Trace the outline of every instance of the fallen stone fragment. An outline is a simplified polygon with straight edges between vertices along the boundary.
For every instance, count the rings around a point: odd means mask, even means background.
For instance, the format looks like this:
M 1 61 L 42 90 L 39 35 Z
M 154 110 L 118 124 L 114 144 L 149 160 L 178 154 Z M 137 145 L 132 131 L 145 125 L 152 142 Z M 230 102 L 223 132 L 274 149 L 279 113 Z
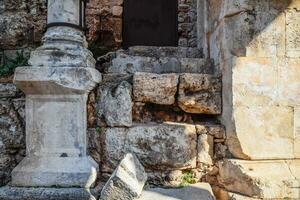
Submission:
M 105 185 L 101 193 L 100 200 L 132 200 L 140 196 L 145 183 L 147 179 L 147 175 L 143 167 L 135 155 L 129 153 L 125 157 L 121 162 L 108 181 Z
M 182 188 L 176 189 L 172 189 L 154 188 L 144 191 L 141 196 L 138 200 L 215 200 L 212 190 L 209 184 L 207 183 L 198 183 L 193 185 L 192 185 Z

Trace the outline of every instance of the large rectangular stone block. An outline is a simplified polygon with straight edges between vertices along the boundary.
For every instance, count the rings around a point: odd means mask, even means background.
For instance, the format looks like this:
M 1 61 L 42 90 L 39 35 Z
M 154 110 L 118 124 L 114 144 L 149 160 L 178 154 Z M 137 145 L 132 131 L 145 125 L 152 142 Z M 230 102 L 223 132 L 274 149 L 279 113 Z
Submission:
M 139 159 L 146 169 L 164 170 L 165 169 L 183 169 L 196 167 L 197 147 L 197 135 L 195 126 L 185 124 L 169 123 L 165 123 L 160 125 L 142 125 L 129 128 L 112 128 L 104 129 L 101 135 L 103 144 L 102 145 L 102 171 L 107 172 L 111 172 L 127 152 L 134 153 Z
M 294 113 L 292 107 L 268 106 L 254 106 L 250 107 L 242 106 L 232 107 L 233 116 L 232 117 L 235 129 L 235 133 L 229 131 L 227 136 L 227 141 L 230 150 L 234 155 L 238 155 L 240 151 L 247 157 L 251 159 L 291 159 L 295 157 L 294 150 L 294 143 L 295 139 L 294 134 Z M 237 142 L 240 145 L 233 145 Z
M 299 193 L 300 189 L 299 181 L 300 175 L 300 160 L 281 160 L 259 161 L 255 161 L 233 160 L 230 159 L 219 162 L 219 172 L 218 179 L 221 184 L 226 190 L 248 196 L 255 198 L 264 199 L 300 199 Z
M 221 89 L 222 91 L 221 77 L 205 74 L 190 74 L 182 74 L 179 79 L 178 103 L 180 108 L 184 111 L 189 113 L 200 114 L 221 114 L 222 106 Z
M 237 58 L 233 60 L 234 61 L 225 67 L 230 68 L 227 70 L 232 70 L 232 80 L 231 84 L 229 83 L 232 87 L 232 104 L 236 106 L 260 106 L 276 104 L 278 95 L 277 90 L 278 86 L 277 69 L 277 59 L 248 57 L 246 58 Z M 230 74 L 226 74 L 224 75 L 230 76 Z
M 178 79 L 178 75 L 176 74 L 165 74 L 141 73 L 135 73 L 133 79 L 133 91 L 134 101 L 141 102 L 146 102 L 165 105 L 170 105 L 175 103 L 175 95 L 177 91 Z
M 280 59 L 278 63 L 278 97 L 281 104 L 293 106 L 297 105 L 298 107 L 300 104 L 300 69 L 299 67 L 300 63 L 300 59 L 291 59 L 288 58 L 284 59 Z

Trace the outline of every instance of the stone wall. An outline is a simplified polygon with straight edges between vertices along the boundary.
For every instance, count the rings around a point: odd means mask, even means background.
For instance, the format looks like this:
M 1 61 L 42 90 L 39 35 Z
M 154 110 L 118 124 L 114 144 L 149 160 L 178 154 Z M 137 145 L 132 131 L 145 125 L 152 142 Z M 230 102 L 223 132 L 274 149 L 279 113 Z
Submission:
M 299 188 L 295 182 L 299 177 L 299 141 L 299 116 L 298 112 L 300 84 L 299 63 L 299 10 L 300 0 L 283 1 L 277 0 L 250 1 L 244 0 L 229 1 L 225 0 L 221 2 L 212 0 L 207 2 L 210 15 L 207 33 L 209 37 L 210 55 L 215 61 L 223 75 L 223 112 L 221 120 L 226 127 L 227 135 L 226 143 L 232 155 L 239 160 L 226 160 L 219 163 L 220 173 L 218 177 L 219 185 L 215 189 L 224 200 L 231 194 L 227 194 L 224 190 L 255 198 L 299 198 Z
M 8 80 L 0 79 L 0 186 L 4 185 L 8 183 L 10 179 L 10 173 L 15 166 L 22 160 L 25 155 L 25 110 L 24 108 L 25 104 L 25 100 L 23 95 L 20 91 L 15 88 L 17 87 Z
M 97 151 L 93 148 L 89 150 L 96 160 L 100 163 L 102 176 L 108 177 L 126 153 L 130 152 L 136 154 L 149 175 L 149 183 L 157 185 L 182 185 L 184 174 L 191 173 L 193 179 L 197 182 L 202 181 L 209 169 L 213 168 L 215 161 L 227 153 L 224 144 L 225 128 L 218 122 L 217 117 L 221 112 L 221 77 L 214 73 L 214 65 L 208 60 L 199 58 L 201 52 L 195 49 L 187 48 L 157 48 L 135 47 L 125 51 L 121 50 L 107 55 L 100 58 L 97 67 L 103 75 L 103 81 L 90 97 L 90 102 L 95 102 L 90 108 L 92 113 L 89 117 L 90 134 L 92 146 L 96 147 Z

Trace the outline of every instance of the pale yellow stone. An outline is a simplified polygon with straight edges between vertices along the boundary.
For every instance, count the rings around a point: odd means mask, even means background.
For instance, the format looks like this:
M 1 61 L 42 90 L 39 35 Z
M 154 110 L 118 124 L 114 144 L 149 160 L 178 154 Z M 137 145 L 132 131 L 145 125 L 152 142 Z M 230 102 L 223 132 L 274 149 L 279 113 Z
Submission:
M 276 59 L 268 58 L 258 58 L 251 57 L 247 58 L 237 58 L 233 64 L 232 69 L 232 91 L 233 105 L 256 106 L 270 105 L 276 103 L 277 93 L 277 68 Z
M 286 46 L 287 50 L 287 56 L 290 57 L 300 57 L 300 42 L 299 38 L 300 30 L 300 23 L 299 19 L 300 17 L 300 13 L 294 9 L 291 9 L 286 12 L 286 28 L 287 42 Z
M 281 59 L 279 63 L 278 64 L 278 87 L 279 99 L 281 103 L 281 104 L 294 106 L 292 105 L 300 105 L 300 59 Z
M 241 151 L 251 159 L 283 159 L 294 158 L 294 145 L 293 114 L 293 109 L 289 107 L 267 106 L 259 106 L 251 107 L 239 106 L 233 108 L 233 121 L 236 135 L 229 135 L 228 140 L 235 136 L 238 140 L 241 149 L 235 149 L 238 147 L 229 146 L 230 151 L 235 152 L 235 151 L 240 152 Z
M 294 136 L 295 134 L 294 149 L 295 157 L 298 158 L 300 158 L 300 107 L 295 107 L 294 110 Z
M 219 174 L 218 179 L 222 185 L 226 190 L 255 198 L 270 199 L 299 199 L 300 190 L 299 186 L 300 170 L 300 160 L 288 160 L 254 161 L 234 160 L 230 159 L 219 162 Z

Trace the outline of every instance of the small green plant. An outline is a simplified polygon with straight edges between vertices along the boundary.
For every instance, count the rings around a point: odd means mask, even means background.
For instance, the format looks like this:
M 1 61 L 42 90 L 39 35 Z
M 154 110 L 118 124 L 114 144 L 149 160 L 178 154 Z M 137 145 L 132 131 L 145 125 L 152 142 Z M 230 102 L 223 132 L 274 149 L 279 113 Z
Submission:
M 98 132 L 100 134 L 102 132 L 102 128 L 100 127 L 96 127 L 97 134 Z
M 9 76 L 13 74 L 15 69 L 16 68 L 22 66 L 27 66 L 28 64 L 28 57 L 25 56 L 23 52 L 17 52 L 16 55 L 17 56 L 13 59 L 11 59 L 6 56 L 3 57 L 3 61 L 0 65 L 0 77 L 5 76 Z
M 195 177 L 193 172 L 191 171 L 187 171 L 183 172 L 183 174 L 181 178 L 182 179 L 180 184 L 179 187 L 185 187 L 191 184 L 195 184 L 197 181 Z

